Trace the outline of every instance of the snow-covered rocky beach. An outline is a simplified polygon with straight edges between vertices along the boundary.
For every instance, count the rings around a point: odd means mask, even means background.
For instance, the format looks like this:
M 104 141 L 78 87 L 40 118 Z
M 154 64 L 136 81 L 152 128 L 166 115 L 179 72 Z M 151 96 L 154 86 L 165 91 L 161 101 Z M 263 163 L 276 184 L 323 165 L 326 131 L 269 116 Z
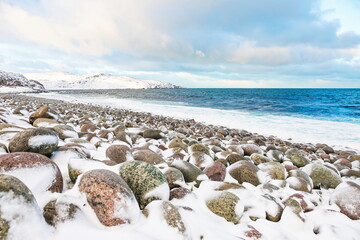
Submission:
M 196 239 L 360 239 L 360 153 L 348 150 L 337 150 L 325 144 L 309 144 L 297 143 L 271 136 L 264 136 L 242 130 L 204 124 L 190 119 L 177 119 L 128 110 L 39 98 L 15 94 L 8 95 L 2 94 L 0 105 L 0 239 Z

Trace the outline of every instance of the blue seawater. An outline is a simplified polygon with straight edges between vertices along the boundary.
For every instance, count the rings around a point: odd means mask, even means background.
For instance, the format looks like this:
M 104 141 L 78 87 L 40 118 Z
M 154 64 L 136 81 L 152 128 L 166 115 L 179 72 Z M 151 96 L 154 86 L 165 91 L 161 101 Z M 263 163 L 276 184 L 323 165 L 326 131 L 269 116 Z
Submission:
M 186 106 L 226 110 L 245 111 L 257 115 L 264 115 L 268 114 L 301 118 L 307 118 L 330 121 L 343 122 L 360 123 L 360 89 L 225 89 L 198 89 L 185 89 L 141 89 L 103 90 L 75 90 L 57 91 L 57 93 L 63 94 L 80 95 L 97 98 L 102 97 L 118 99 L 129 99 L 149 102 L 155 104 L 167 104 L 181 106 Z

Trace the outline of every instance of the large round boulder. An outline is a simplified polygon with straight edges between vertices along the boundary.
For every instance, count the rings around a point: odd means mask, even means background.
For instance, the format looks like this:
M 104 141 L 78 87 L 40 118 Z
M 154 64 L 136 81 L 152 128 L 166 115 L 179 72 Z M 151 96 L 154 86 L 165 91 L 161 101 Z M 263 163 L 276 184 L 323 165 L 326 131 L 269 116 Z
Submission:
M 228 170 L 229 174 L 241 184 L 241 183 L 246 182 L 250 183 L 256 186 L 260 184 L 260 181 L 258 175 L 259 168 L 252 163 L 252 162 L 244 160 L 237 162 L 227 168 L 230 170 Z
M 112 171 L 101 169 L 97 169 L 84 173 L 81 178 L 79 184 L 79 188 L 80 192 L 85 193 L 87 201 L 97 216 L 100 222 L 106 226 L 114 226 L 127 223 L 132 223 L 138 218 L 140 211 L 137 202 L 133 193 L 124 180 L 118 175 Z
M 348 181 L 350 182 L 344 182 L 337 186 L 331 197 L 331 202 L 335 204 L 340 208 L 340 212 L 344 214 L 353 220 L 359 220 L 360 218 L 360 187 L 358 184 Z
M 313 182 L 313 187 L 316 188 L 322 187 L 327 189 L 330 188 L 336 188 L 342 181 L 342 180 L 339 174 L 334 170 L 324 165 L 317 163 L 311 163 L 313 164 L 309 164 L 303 168 L 303 171 L 309 175 Z
M 310 160 L 307 155 L 309 155 L 305 152 L 300 150 L 294 149 L 296 148 L 291 148 L 285 152 L 285 156 L 289 159 L 290 159 L 293 164 L 297 167 L 303 167 L 309 163 L 310 163 Z
M 138 202 L 141 209 L 145 208 L 147 204 L 154 200 L 168 200 L 169 196 L 169 187 L 166 179 L 159 169 L 152 165 L 145 162 L 137 161 L 129 161 L 122 164 L 119 171 L 120 175 L 127 183 L 133 192 Z
M 131 160 L 133 159 L 131 151 L 129 147 L 124 145 L 113 145 L 106 149 L 106 156 L 111 160 L 117 163 L 121 163 L 127 161 L 127 160 Z
M 237 224 L 243 212 L 244 208 L 244 207 L 241 203 L 239 197 L 229 192 L 224 191 L 226 192 L 222 192 L 216 196 L 207 201 L 206 202 L 207 207 L 215 214 L 226 219 L 227 221 L 232 222 L 235 224 Z
M 26 152 L 26 153 L 17 152 L 19 153 L 11 153 L 0 156 L 0 172 L 6 173 L 17 177 L 22 180 L 28 185 L 30 189 L 36 192 L 39 191 L 44 191 L 48 190 L 52 192 L 62 192 L 63 186 L 63 179 L 60 171 L 57 165 L 52 161 L 48 158 L 40 154 Z
M 39 153 L 48 156 L 50 156 L 54 150 L 55 151 L 58 145 L 58 138 L 57 134 L 54 130 L 45 128 L 31 128 L 18 133 L 10 140 L 9 145 L 9 152 L 30 152 Z

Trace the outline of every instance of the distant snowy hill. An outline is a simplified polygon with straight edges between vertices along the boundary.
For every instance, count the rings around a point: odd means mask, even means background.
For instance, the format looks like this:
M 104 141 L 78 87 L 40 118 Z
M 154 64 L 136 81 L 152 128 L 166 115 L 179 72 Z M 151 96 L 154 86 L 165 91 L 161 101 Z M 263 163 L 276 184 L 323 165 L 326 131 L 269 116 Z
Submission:
M 0 92 L 4 93 L 5 92 L 28 92 L 41 91 L 45 90 L 43 85 L 37 81 L 29 80 L 21 74 L 9 72 L 1 71 L 0 69 Z
M 60 72 L 53 72 L 51 73 L 30 73 L 24 74 L 27 78 L 38 81 L 42 83 L 46 89 L 50 90 L 65 89 L 136 89 L 163 88 L 179 88 L 179 87 L 169 83 L 152 80 L 142 80 L 130 77 L 124 76 L 116 76 L 108 74 L 101 73 L 86 75 L 80 75 L 68 73 Z

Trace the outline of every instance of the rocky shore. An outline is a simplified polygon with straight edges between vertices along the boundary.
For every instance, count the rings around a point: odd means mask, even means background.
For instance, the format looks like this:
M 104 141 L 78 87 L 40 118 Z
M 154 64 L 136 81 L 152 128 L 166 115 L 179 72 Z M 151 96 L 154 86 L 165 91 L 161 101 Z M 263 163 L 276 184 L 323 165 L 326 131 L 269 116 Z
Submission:
M 241 130 L 203 124 L 190 119 L 181 120 L 139 112 L 45 99 L 13 94 L 0 96 L 0 239 L 94 239 L 98 236 L 112 239 L 124 237 L 128 239 L 360 239 L 360 155 L 352 151 L 335 150 L 328 145 L 295 143 L 272 136 L 266 136 Z

